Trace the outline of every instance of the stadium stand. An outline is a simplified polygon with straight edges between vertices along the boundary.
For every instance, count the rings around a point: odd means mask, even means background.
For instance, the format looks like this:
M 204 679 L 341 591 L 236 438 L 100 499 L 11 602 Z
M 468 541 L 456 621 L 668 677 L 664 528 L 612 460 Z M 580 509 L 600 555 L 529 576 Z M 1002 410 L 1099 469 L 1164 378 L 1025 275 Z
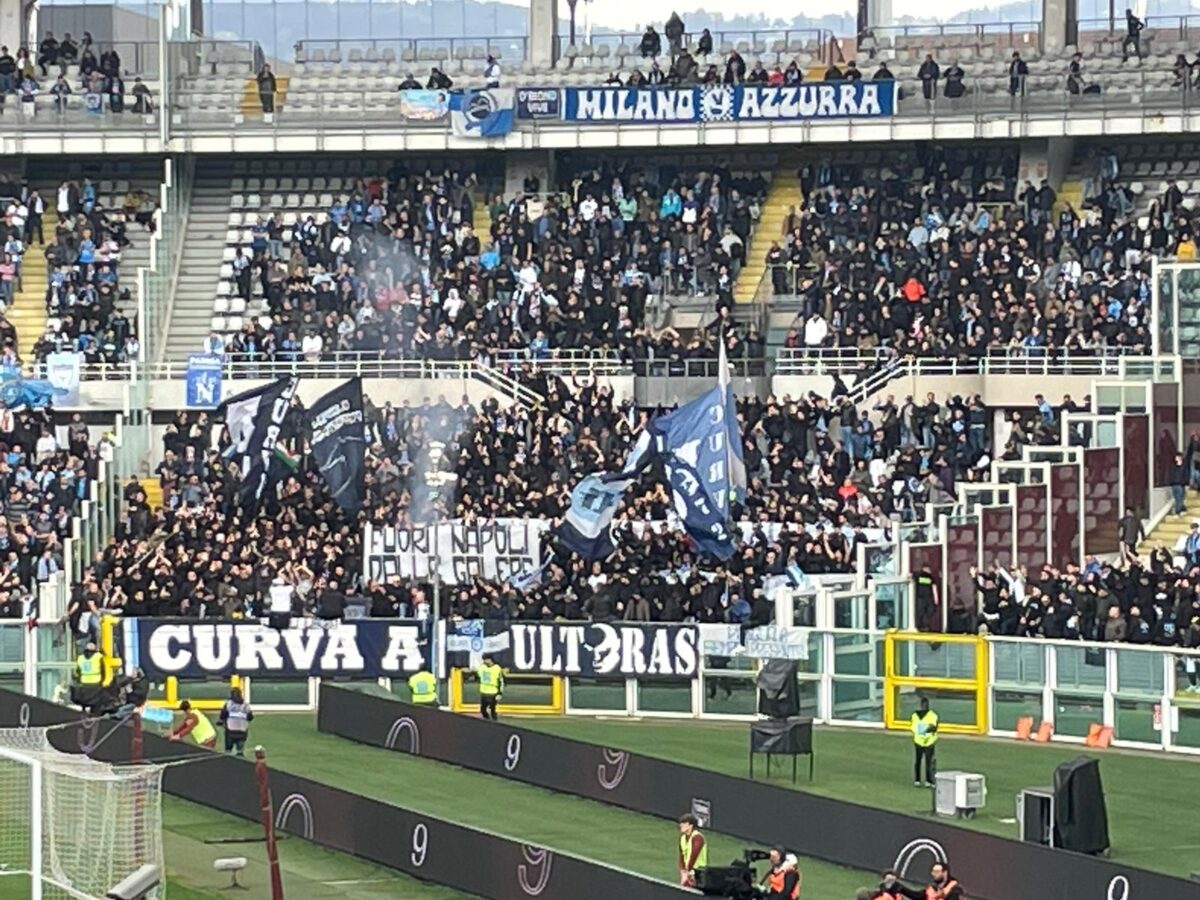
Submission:
M 197 178 L 167 354 L 175 359 L 200 349 L 206 341 L 237 359 L 284 360 L 346 352 L 369 358 L 463 358 L 500 349 L 533 348 L 539 355 L 557 349 L 626 348 L 648 317 L 659 326 L 674 297 L 714 297 L 714 311 L 732 307 L 745 250 L 770 194 L 771 162 L 734 169 L 664 162 L 653 167 L 587 160 L 563 168 L 549 194 L 533 182 L 504 200 L 485 179 L 411 165 L 376 174 L 352 162 L 313 177 L 268 175 L 265 168 L 241 176 L 202 169 Z M 214 301 L 209 278 L 221 254 Z M 321 346 L 306 354 L 301 347 L 309 336 Z

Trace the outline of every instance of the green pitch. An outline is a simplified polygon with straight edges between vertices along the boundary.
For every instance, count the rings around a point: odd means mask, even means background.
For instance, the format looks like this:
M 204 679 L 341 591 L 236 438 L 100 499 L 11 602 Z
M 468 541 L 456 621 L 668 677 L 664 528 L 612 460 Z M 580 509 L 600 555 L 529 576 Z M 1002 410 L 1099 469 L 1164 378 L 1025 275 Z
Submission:
M 257 717 L 252 726 L 251 741 L 265 746 L 269 765 L 432 815 L 488 830 L 666 880 L 676 879 L 677 828 L 675 823 L 428 760 L 374 748 L 316 732 L 313 715 L 270 714 Z M 878 876 L 806 859 L 802 865 L 810 896 L 834 899 L 854 897 L 854 891 Z M 710 837 L 709 860 L 721 865 L 739 856 L 747 842 L 714 833 Z M 400 896 L 416 898 L 448 896 L 410 891 Z
M 1083 754 L 1099 757 L 1107 802 L 1113 858 L 1135 866 L 1186 876 L 1200 867 L 1200 833 L 1182 826 L 1177 814 L 1179 798 L 1200 796 L 1200 759 L 1116 750 L 1091 751 L 1081 746 L 1023 744 L 1012 740 L 965 737 L 942 737 L 936 753 L 940 769 L 982 773 L 987 778 L 988 804 L 974 820 L 963 820 L 960 825 L 1015 838 L 1015 797 L 1023 787 L 1051 784 L 1054 766 Z M 931 799 L 928 791 L 912 787 L 912 747 L 908 735 L 874 730 L 816 728 L 816 778 L 811 786 L 803 781 L 798 788 L 901 813 L 929 815 Z M 747 768 L 746 725 L 681 722 L 529 718 L 521 721 L 527 727 L 744 776 Z M 790 788 L 790 764 L 785 777 L 778 771 L 772 780 Z

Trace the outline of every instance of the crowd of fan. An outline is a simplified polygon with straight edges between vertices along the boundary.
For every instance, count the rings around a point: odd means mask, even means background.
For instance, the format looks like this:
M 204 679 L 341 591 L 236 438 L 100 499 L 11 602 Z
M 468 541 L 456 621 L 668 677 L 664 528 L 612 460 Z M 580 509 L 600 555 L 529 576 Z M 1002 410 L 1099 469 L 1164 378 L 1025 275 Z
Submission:
M 128 311 L 132 302 L 128 282 L 122 283 L 118 277 L 123 249 L 130 247 L 129 224 L 138 223 L 148 232 L 154 228 L 154 202 L 150 196 L 132 190 L 123 200 L 121 210 L 106 210 L 97 201 L 97 188 L 87 177 L 82 183 L 63 181 L 53 198 L 45 198 L 25 184 L 18 187 L 4 209 L 4 257 L 0 272 L 4 305 L 10 305 L 27 266 L 43 264 L 28 257 L 32 248 L 40 243 L 48 273 L 46 294 L 47 328 L 34 345 L 34 356 L 41 361 L 51 352 L 70 351 L 82 353 L 85 363 L 122 363 L 136 358 L 141 348 Z M 51 205 L 58 218 L 47 243 L 45 217 Z M 15 340 L 7 352 L 15 356 Z
M 106 438 L 94 444 L 90 441 L 88 429 L 77 413 L 61 430 L 54 415 L 45 410 L 16 412 L 0 408 L 0 526 L 0 618 L 17 618 L 32 615 L 36 588 L 63 570 L 63 541 L 72 534 L 72 519 L 89 490 L 100 457 L 111 452 L 111 442 Z M 59 445 L 59 431 L 65 431 L 65 445 Z
M 983 631 L 1006 636 L 1037 637 L 1066 640 L 1089 640 L 1200 649 L 1200 570 L 1194 557 L 1179 565 L 1167 548 L 1156 548 L 1145 561 L 1136 558 L 1105 562 L 1090 556 L 1083 567 L 1068 566 L 1064 571 L 1049 565 L 1031 574 L 1023 565 L 1011 571 L 996 563 L 980 571 L 972 567 L 971 574 L 977 595 L 974 609 L 967 605 L 950 608 L 950 630 L 961 632 Z M 1190 691 L 1200 691 L 1195 664 L 1187 669 Z
M 527 179 L 522 193 L 506 200 L 497 194 L 491 206 L 491 234 L 479 236 L 473 228 L 474 195 L 480 190 L 473 177 L 454 172 L 413 174 L 397 170 L 388 177 L 361 181 L 350 195 L 336 198 L 323 224 L 310 215 L 293 228 L 287 244 L 281 211 L 254 226 L 249 253 L 239 248 L 231 264 L 238 293 L 248 305 L 257 293 L 265 299 L 264 317 L 248 317 L 241 332 L 230 340 L 213 332 L 204 349 L 244 361 L 316 359 L 335 350 L 392 358 L 459 359 L 487 358 L 499 350 L 529 350 L 537 357 L 559 349 L 607 349 L 631 351 L 636 343 L 671 342 L 646 321 L 661 316 L 663 294 L 716 294 L 716 310 L 732 309 L 735 279 L 767 186 L 761 175 L 737 176 L 729 172 L 607 166 L 565 175 L 557 193 L 543 194 L 536 178 Z
M 125 112 L 126 81 L 121 57 L 115 46 L 102 50 L 95 47 L 91 34 L 86 31 L 78 42 L 67 32 L 61 41 L 48 31 L 33 55 L 27 47 L 19 47 L 14 57 L 7 46 L 0 47 L 0 110 L 8 94 L 14 94 L 22 109 L 31 114 L 36 112 L 38 96 L 48 95 L 53 98 L 56 111 L 65 112 L 72 94 L 85 95 L 89 109 L 97 112 L 106 107 L 113 113 Z M 140 77 L 135 76 L 131 92 L 134 113 L 147 114 L 152 109 L 151 93 Z
M 588 472 L 620 467 L 647 412 L 616 401 L 608 388 L 586 380 L 572 385 L 530 371 L 527 383 L 546 398 L 543 407 L 502 409 L 491 400 L 478 409 L 445 401 L 371 409 L 366 502 L 359 518 L 338 511 L 303 452 L 297 470 L 278 462 L 278 489 L 270 489 L 257 515 L 244 515 L 237 503 L 237 478 L 222 451 L 229 440 L 222 429 L 214 448 L 214 428 L 205 414 L 180 416 L 164 436 L 164 458 L 157 471 L 164 490 L 164 509 L 150 510 L 140 483 L 130 482 L 116 540 L 101 552 L 76 590 L 75 609 L 121 608 L 131 614 L 208 616 L 257 613 L 271 581 L 281 573 L 297 587 L 298 613 L 340 608 L 359 597 L 374 615 L 427 614 L 430 584 L 400 577 L 362 583 L 362 522 L 399 526 L 448 518 L 484 520 L 507 516 L 558 519 L 569 506 L 570 489 Z M 980 478 L 987 440 L 979 400 L 880 405 L 877 426 L 850 402 L 813 397 L 739 401 L 749 486 L 745 503 L 734 510 L 734 520 L 750 522 L 730 562 L 698 559 L 677 524 L 668 493 L 650 474 L 629 490 L 618 517 L 616 552 L 602 563 L 588 563 L 571 555 L 547 532 L 542 577 L 523 589 L 487 578 L 444 588 L 447 615 L 536 618 L 547 616 L 676 620 L 689 616 L 708 621 L 771 616 L 762 581 L 796 567 L 807 574 L 853 571 L 858 546 L 887 527 L 889 516 L 921 517 L 924 503 L 945 500 L 958 480 Z M 297 426 L 298 410 L 284 432 Z
M 1150 352 L 1150 262 L 1154 256 L 1195 253 L 1192 218 L 1174 185 L 1141 222 L 1133 218 L 1133 196 L 1117 182 L 1117 160 L 1109 153 L 1097 156 L 1082 211 L 1065 202 L 1056 214 L 1056 192 L 1044 181 L 1016 186 L 1015 160 L 1002 176 L 990 176 L 966 154 L 933 148 L 866 174 L 861 166 L 828 161 L 802 170 L 806 204 L 786 217 L 783 236 L 765 255 L 776 296 L 796 296 L 803 308 L 786 342 L 793 347 L 893 347 L 905 354 L 967 359 L 997 348 L 1035 357 L 1057 347 L 1085 353 L 1110 348 Z M 906 174 L 915 167 L 924 175 L 914 180 Z

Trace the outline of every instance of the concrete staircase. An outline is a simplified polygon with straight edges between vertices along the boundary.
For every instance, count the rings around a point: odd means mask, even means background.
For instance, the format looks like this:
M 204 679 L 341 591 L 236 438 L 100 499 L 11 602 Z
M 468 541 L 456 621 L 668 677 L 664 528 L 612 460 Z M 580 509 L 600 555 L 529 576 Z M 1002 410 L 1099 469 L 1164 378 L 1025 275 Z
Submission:
M 1083 207 L 1083 186 L 1081 181 L 1073 179 L 1064 181 L 1058 192 L 1053 212 L 1056 217 L 1065 208 L 1065 204 L 1069 202 L 1078 215 Z
M 141 478 L 139 482 L 142 489 L 145 494 L 147 504 L 152 511 L 161 508 L 163 503 L 163 491 L 160 483 L 157 478 Z
M 244 117 L 259 118 L 263 117 L 262 101 L 259 92 L 256 78 L 252 77 L 246 79 L 239 107 L 239 111 Z M 290 78 L 288 76 L 276 75 L 276 85 L 275 108 L 277 112 L 282 109 L 287 95 Z
M 204 340 L 211 329 L 214 301 L 219 280 L 228 227 L 232 189 L 232 178 L 227 169 L 208 168 L 201 165 L 196 172 L 186 226 L 188 237 L 185 243 L 169 316 L 167 336 L 164 345 L 164 360 L 184 360 L 189 353 L 201 351 Z
M 734 292 L 735 303 L 749 303 L 754 301 L 766 272 L 765 257 L 772 243 L 781 239 L 781 230 L 790 206 L 799 207 L 804 200 L 797 172 L 799 164 L 791 158 L 780 162 L 774 174 L 763 205 L 761 217 L 755 226 L 746 249 L 746 261 L 738 276 Z
M 487 250 L 492 244 L 490 231 L 492 222 L 488 205 L 486 192 L 480 191 L 473 204 L 473 229 L 481 244 L 481 250 Z
M 1146 555 L 1159 546 L 1165 547 L 1169 550 L 1173 549 L 1181 537 L 1187 535 L 1192 521 L 1200 519 L 1200 494 L 1189 489 L 1185 497 L 1186 513 L 1178 516 L 1169 514 L 1160 521 L 1138 548 L 1139 554 Z
M 47 272 L 43 253 L 45 245 L 35 244 L 26 249 L 23 264 L 22 288 L 14 294 L 13 302 L 6 312 L 6 317 L 16 329 L 18 349 L 21 360 L 28 363 L 34 360 L 33 347 L 45 332 L 47 317 L 45 299 L 47 287 Z M 48 217 L 52 222 L 54 218 L 51 213 Z

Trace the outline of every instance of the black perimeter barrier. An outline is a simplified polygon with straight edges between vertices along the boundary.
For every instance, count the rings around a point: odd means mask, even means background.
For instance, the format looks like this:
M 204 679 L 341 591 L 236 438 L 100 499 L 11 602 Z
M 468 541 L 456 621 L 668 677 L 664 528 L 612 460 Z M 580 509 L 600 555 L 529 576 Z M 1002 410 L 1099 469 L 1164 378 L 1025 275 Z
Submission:
M 554 851 L 445 821 L 280 771 L 271 769 L 270 779 L 277 830 L 429 881 L 495 900 L 582 898 L 589 900 L 675 900 L 693 894 L 676 886 Z M 255 822 L 261 819 L 254 767 L 251 762 L 145 733 L 142 752 L 147 761 L 195 757 L 205 761 L 169 767 L 164 771 L 164 790 L 175 796 Z M 85 753 L 108 762 L 129 761 L 132 729 L 116 721 L 88 719 L 78 711 L 0 688 L 0 727 L 76 725 L 50 732 L 52 744 L 64 752 Z
M 375 746 L 401 751 L 672 820 L 693 808 L 693 800 L 706 801 L 711 811 L 711 829 L 766 847 L 782 843 L 803 855 L 877 873 L 892 869 L 908 879 L 924 882 L 932 862 L 948 860 L 972 899 L 989 900 L 1198 900 L 1198 886 L 1186 879 L 1121 865 L 1101 858 L 1038 846 L 945 824 L 932 819 L 896 813 L 749 780 L 603 746 L 411 704 L 356 690 L 321 684 L 318 715 L 318 730 Z

